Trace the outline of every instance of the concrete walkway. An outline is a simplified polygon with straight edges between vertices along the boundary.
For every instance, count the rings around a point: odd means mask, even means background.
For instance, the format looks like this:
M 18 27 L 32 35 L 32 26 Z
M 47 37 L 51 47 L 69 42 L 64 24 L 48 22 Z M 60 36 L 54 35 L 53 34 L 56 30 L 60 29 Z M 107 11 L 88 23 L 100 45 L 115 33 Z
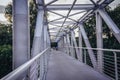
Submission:
M 52 53 L 50 57 L 50 61 L 48 67 L 48 71 L 46 75 L 46 80 L 111 80 L 107 78 L 99 73 L 95 71 L 91 68 L 82 63 L 79 62 L 71 57 L 67 56 L 66 54 L 59 51 L 52 51 Z

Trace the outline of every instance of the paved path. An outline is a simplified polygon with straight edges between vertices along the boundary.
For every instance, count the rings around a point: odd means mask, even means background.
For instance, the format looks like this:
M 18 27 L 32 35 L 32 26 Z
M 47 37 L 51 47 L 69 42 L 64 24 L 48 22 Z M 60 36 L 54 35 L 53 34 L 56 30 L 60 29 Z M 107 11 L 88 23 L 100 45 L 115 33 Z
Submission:
M 52 53 L 50 57 L 50 61 L 48 67 L 48 71 L 46 76 L 46 80 L 111 80 L 107 78 L 99 73 L 95 71 L 90 67 L 89 67 L 84 64 L 79 62 L 71 57 L 70 57 L 63 53 L 59 51 L 52 51 Z

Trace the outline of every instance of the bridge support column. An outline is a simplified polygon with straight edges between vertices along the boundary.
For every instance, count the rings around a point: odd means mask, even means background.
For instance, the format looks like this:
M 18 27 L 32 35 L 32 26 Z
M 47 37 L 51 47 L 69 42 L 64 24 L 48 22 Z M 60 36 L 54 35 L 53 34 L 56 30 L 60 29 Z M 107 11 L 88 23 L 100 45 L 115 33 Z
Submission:
M 72 55 L 72 53 L 70 45 L 70 41 L 69 34 L 67 34 L 66 37 L 68 47 L 69 53 L 69 55 Z
M 70 47 L 69 49 L 70 44 L 67 39 L 67 35 L 65 36 L 67 49 L 67 54 L 70 55 Z
M 79 48 L 80 46 L 79 51 L 80 57 L 80 61 L 83 62 L 83 58 L 82 47 L 81 49 L 82 45 L 82 37 L 80 27 L 78 27 L 79 35 L 79 42 L 78 40 L 79 44 Z
M 110 30 L 111 30 L 118 41 L 120 44 L 120 30 L 117 26 L 113 21 L 104 10 L 100 9 L 98 9 L 98 11 L 101 16 L 108 26 Z
M 71 37 L 70 35 L 71 40 L 70 38 L 71 42 L 70 40 L 71 44 L 72 47 L 71 48 L 71 56 L 75 58 L 75 50 L 74 45 L 73 41 L 74 43 L 72 35 L 72 30 L 71 32 Z
M 67 43 L 66 36 L 64 36 L 64 45 L 66 53 L 69 54 L 68 46 Z
M 97 44 L 97 48 L 103 48 L 103 44 L 102 31 L 102 21 L 101 17 L 97 11 L 96 12 L 96 30 Z M 98 49 L 97 53 L 98 65 L 97 63 L 99 72 L 101 72 L 102 74 L 103 70 L 103 51 L 99 51 Z
M 71 32 L 71 37 L 72 37 L 75 49 L 78 60 L 80 61 L 80 55 L 77 47 L 78 47 L 76 42 L 75 35 L 74 31 Z
M 28 61 L 28 60 L 30 56 L 30 33 L 29 24 L 28 9 L 29 11 L 28 6 L 28 0 L 13 0 L 13 69 L 15 69 L 27 61 Z M 18 79 L 22 80 L 24 76 L 25 78 L 27 74 L 27 71 L 26 73 L 22 73 L 24 74 L 20 76 L 17 80 L 20 80 Z
M 34 57 L 36 55 L 41 52 L 42 49 L 41 48 L 43 47 L 42 45 L 44 44 L 42 43 L 42 37 L 43 37 L 43 20 L 44 20 L 44 11 L 43 10 L 40 10 L 40 11 L 39 10 L 37 15 L 36 27 L 35 27 L 34 40 L 33 39 L 32 54 L 31 54 L 31 57 Z M 35 65 L 33 65 L 33 67 L 31 67 L 31 73 L 30 74 L 32 75 L 30 77 L 32 80 L 36 80 L 38 78 L 38 75 L 39 73 L 38 73 L 38 69 L 40 69 L 38 68 L 39 67 L 39 64 L 40 62 L 38 61 L 35 62 Z M 35 72 L 35 73 L 32 73 Z M 35 71 L 35 70 L 37 70 Z M 35 66 L 36 65 L 36 66 Z
M 44 71 L 43 80 L 45 80 L 47 70 L 48 62 L 48 57 L 49 51 L 47 55 L 47 51 L 43 56 L 45 57 L 43 57 L 44 65 L 43 64 Z M 48 48 L 49 46 L 47 44 L 47 36 L 48 32 L 47 27 L 48 27 L 46 23 L 44 25 L 44 49 Z M 45 20 L 45 22 L 46 22 L 46 21 Z
M 84 25 L 80 24 L 79 25 L 81 32 L 82 35 L 85 43 L 87 47 L 87 48 L 91 48 L 91 46 L 85 31 L 83 26 Z M 88 51 L 92 64 L 95 70 L 96 68 L 97 70 L 97 64 L 95 56 L 92 50 L 90 49 L 88 49 Z

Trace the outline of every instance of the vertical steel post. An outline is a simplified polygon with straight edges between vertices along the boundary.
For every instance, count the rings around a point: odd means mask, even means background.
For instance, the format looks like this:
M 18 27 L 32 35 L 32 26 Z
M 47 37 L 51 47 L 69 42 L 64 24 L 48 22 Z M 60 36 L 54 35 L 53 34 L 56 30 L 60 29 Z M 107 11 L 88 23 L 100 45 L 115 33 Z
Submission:
M 48 46 L 47 45 L 47 24 L 44 24 L 44 48 L 45 50 Z M 47 54 L 46 52 L 44 55 L 45 57 L 44 61 L 45 59 L 44 65 L 45 73 L 46 75 L 47 69 L 47 57 L 48 59 Z M 45 76 L 44 74 L 44 78 L 45 80 Z
M 67 53 L 69 56 L 69 47 L 67 39 L 67 35 L 65 36 L 66 44 Z
M 80 61 L 80 55 L 77 47 L 78 47 L 76 42 L 75 35 L 74 31 L 71 32 L 71 37 L 72 37 L 75 49 L 78 60 Z
M 87 59 L 86 50 L 84 48 L 84 60 L 85 64 L 87 64 L 87 60 L 85 59 Z
M 13 69 L 15 69 L 27 61 L 28 61 L 28 60 L 30 56 L 30 33 L 29 24 L 28 9 L 29 11 L 28 6 L 28 0 L 13 0 Z M 27 73 L 24 73 L 24 74 L 20 76 L 21 77 L 17 79 L 21 79 L 27 75 Z
M 103 48 L 103 44 L 102 31 L 102 21 L 101 17 L 97 11 L 96 12 L 96 30 L 97 44 L 97 48 Z M 103 71 L 103 51 L 99 51 L 98 49 L 97 53 L 98 65 L 98 71 L 102 73 Z
M 82 37 L 80 27 L 78 27 L 79 35 L 79 42 L 78 40 L 79 44 L 79 47 L 82 47 Z M 83 61 L 83 57 L 82 48 L 79 48 L 80 60 L 82 63 Z
M 88 48 L 91 48 L 91 46 L 85 31 L 83 25 L 80 23 L 79 25 L 81 32 L 82 35 L 86 45 Z M 97 64 L 96 59 L 94 53 L 91 49 L 88 49 L 88 51 L 92 64 L 95 70 L 96 68 L 97 70 Z
M 42 44 L 42 40 L 43 32 L 43 24 L 44 12 L 45 11 L 41 10 L 39 11 L 38 11 L 36 25 L 35 30 L 33 43 L 32 50 L 32 57 L 33 57 L 39 53 L 42 49 L 41 50 L 42 46 L 41 48 Z M 34 68 L 36 68 L 35 71 L 36 69 L 35 73 L 36 72 L 34 75 L 34 78 L 32 77 L 33 73 L 32 75 L 33 70 L 32 72 L 32 66 L 31 69 L 31 78 L 36 79 L 37 79 L 38 75 L 39 75 L 38 70 L 39 72 L 38 68 L 40 63 L 40 61 L 37 62 L 37 60 L 35 64 L 38 66 Z
M 114 55 L 114 59 L 115 65 L 114 63 L 115 67 L 115 80 L 118 80 L 118 71 L 117 58 L 117 54 L 114 52 L 113 51 Z
M 75 50 L 73 41 L 72 32 L 71 30 L 71 37 L 70 35 L 71 41 L 71 47 L 72 45 L 71 50 L 71 52 L 72 54 L 71 53 L 72 57 L 76 58 L 75 57 L 75 51 L 73 50 Z
M 67 39 L 69 50 L 70 54 L 69 52 L 70 56 L 72 56 L 72 50 L 70 46 L 70 41 L 69 34 L 67 34 Z
M 41 80 L 44 80 L 44 76 L 45 68 L 45 54 L 43 54 L 40 59 L 40 64 L 37 65 L 40 65 L 40 76 Z M 43 20 L 43 26 L 42 30 L 41 39 L 40 44 L 41 42 L 40 51 L 41 49 L 40 53 L 41 52 L 45 49 L 44 38 L 45 40 L 44 31 L 45 27 L 44 22 L 44 17 Z
M 66 37 L 64 35 L 63 39 L 64 37 L 64 41 L 65 53 L 68 53 L 67 46 Z

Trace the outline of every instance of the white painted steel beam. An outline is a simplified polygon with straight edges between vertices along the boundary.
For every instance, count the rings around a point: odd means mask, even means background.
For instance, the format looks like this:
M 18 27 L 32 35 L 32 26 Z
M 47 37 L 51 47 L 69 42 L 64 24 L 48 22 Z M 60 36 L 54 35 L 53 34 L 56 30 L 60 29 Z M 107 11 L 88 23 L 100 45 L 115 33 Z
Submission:
M 79 41 L 79 47 L 82 47 L 82 36 L 81 31 L 79 26 L 78 28 L 79 38 L 78 43 Z M 82 63 L 83 61 L 83 53 L 81 48 L 79 48 L 80 60 Z
M 53 0 L 51 1 L 44 6 L 46 6 L 50 5 L 55 2 L 59 0 Z
M 50 5 L 45 8 L 48 10 L 69 10 L 71 8 L 72 4 L 64 4 L 66 5 L 62 4 L 57 4 L 59 5 Z M 94 5 L 92 4 L 75 4 L 75 5 L 72 10 L 89 10 L 94 8 Z
M 40 43 L 41 40 L 43 27 L 43 19 L 44 11 L 42 10 L 40 11 L 38 11 L 38 13 L 37 18 L 35 31 L 33 43 L 32 54 L 32 56 L 34 56 L 38 53 L 40 52 L 40 48 L 41 44 L 40 46 L 41 41 Z
M 58 32 L 57 35 L 57 37 L 62 29 L 63 26 L 64 28 L 64 23 L 65 25 L 67 18 L 68 20 L 69 15 L 71 12 L 73 8 L 76 3 L 77 0 L 74 0 L 66 16 L 61 26 L 61 27 Z
M 97 11 L 96 12 L 96 30 L 97 44 L 97 48 L 103 48 L 103 44 L 102 31 L 103 33 L 102 28 L 102 21 L 101 17 Z M 103 51 L 99 51 L 98 49 L 97 53 L 98 67 L 98 71 L 102 73 L 103 71 L 103 63 L 104 65 L 103 60 Z
M 72 30 L 71 34 L 72 40 L 73 38 L 74 47 L 77 47 L 78 47 L 76 42 L 74 30 L 73 32 Z M 80 54 L 78 50 L 78 48 L 75 48 L 75 51 L 78 59 L 80 62 Z
M 120 30 L 117 26 L 109 16 L 104 10 L 100 9 L 98 9 L 98 11 L 101 16 L 108 26 L 110 30 L 111 30 L 118 41 L 120 44 Z
M 30 54 L 30 31 L 28 22 L 29 20 L 28 11 L 29 13 L 28 9 L 29 11 L 28 6 L 28 0 L 13 0 L 13 69 L 15 69 L 24 63 L 29 60 Z M 17 80 L 21 79 L 20 80 L 24 77 L 26 77 L 27 74 L 26 72 L 20 76 Z
M 68 51 L 66 45 L 67 47 L 66 37 L 65 36 L 63 37 L 64 41 L 64 50 L 67 55 L 68 53 Z
M 59 13 L 54 12 L 52 11 L 48 11 L 55 14 L 59 16 L 61 16 L 61 18 L 55 19 L 51 21 L 48 22 L 52 22 L 63 19 L 64 18 L 66 18 L 73 21 L 73 22 L 77 22 L 77 21 L 71 18 L 68 17 L 71 15 L 66 16 L 62 15 Z
M 52 24 L 62 24 L 64 22 L 62 21 L 57 21 L 53 22 L 49 22 L 48 25 L 49 23 Z M 77 22 L 69 21 L 65 21 L 64 25 L 65 24 L 75 24 Z
M 68 47 L 71 46 L 70 42 L 70 38 L 68 33 L 66 36 L 67 37 L 67 41 Z M 73 49 L 69 48 L 69 55 L 72 56 L 72 50 Z
M 70 41 L 71 47 L 72 45 L 71 50 L 71 55 L 74 59 L 75 57 L 75 52 L 74 43 L 72 35 L 72 30 L 71 32 Z
M 86 45 L 86 47 L 91 48 L 91 46 L 85 31 L 83 26 L 84 25 L 80 24 L 79 25 L 81 32 L 83 38 Z M 96 68 L 97 70 L 97 62 L 93 51 L 92 50 L 88 50 L 89 55 L 93 66 L 95 70 Z
M 67 50 L 67 54 L 69 55 L 69 46 L 67 40 L 67 36 L 65 36 L 66 46 L 65 46 Z
M 43 36 L 44 33 L 43 32 L 43 27 L 44 21 L 43 20 L 44 16 L 44 12 L 45 11 L 41 10 L 39 12 L 38 10 L 37 16 L 36 25 L 35 29 L 33 42 L 31 54 L 31 57 L 34 57 L 35 56 L 43 50 L 44 45 L 43 44 L 43 39 L 44 41 Z M 36 73 L 34 75 L 34 79 L 38 78 L 38 73 L 39 75 L 38 70 L 41 69 L 40 73 L 41 77 L 43 73 L 42 69 L 43 71 L 43 60 L 41 57 L 41 60 L 37 61 L 36 60 L 36 65 L 39 65 L 40 65 L 40 68 L 38 68 L 38 66 L 36 68 L 36 72 L 35 70 Z M 32 75 L 31 73 L 30 75 Z

